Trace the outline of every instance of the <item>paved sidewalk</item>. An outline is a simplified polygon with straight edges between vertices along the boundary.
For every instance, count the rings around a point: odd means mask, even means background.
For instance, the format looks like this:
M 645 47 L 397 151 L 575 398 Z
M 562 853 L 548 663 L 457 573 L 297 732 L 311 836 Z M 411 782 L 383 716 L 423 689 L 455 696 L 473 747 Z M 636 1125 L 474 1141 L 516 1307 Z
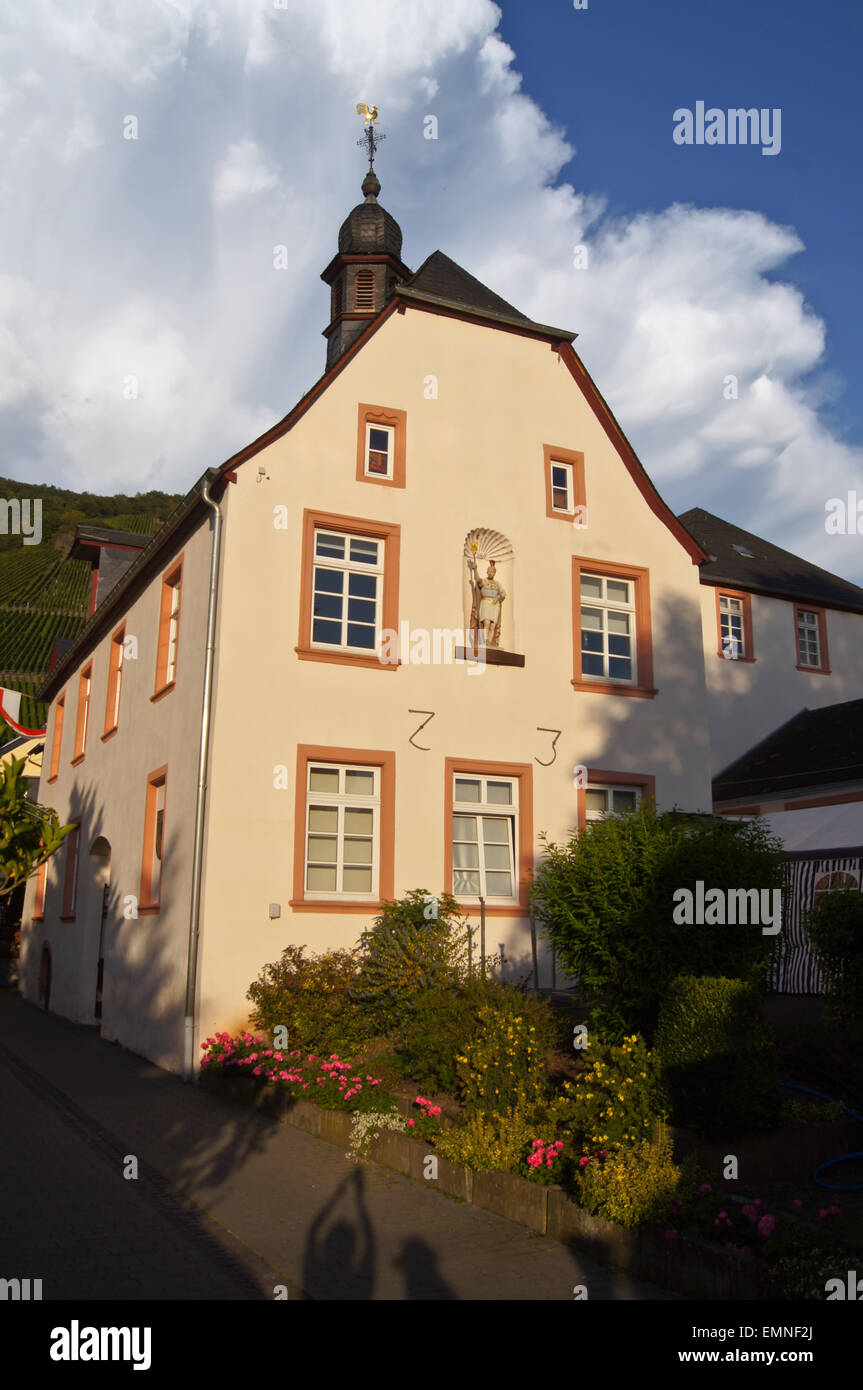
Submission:
M 573 1285 L 585 1284 L 591 1300 L 667 1300 L 677 1296 L 604 1266 L 550 1239 L 371 1164 L 353 1165 L 339 1148 L 197 1089 L 82 1027 L 27 1005 L 11 992 L 0 992 L 0 1104 L 4 1116 L 6 1181 L 0 1187 L 0 1277 L 43 1277 L 43 1298 L 272 1299 L 275 1284 L 286 1284 L 291 1299 L 360 1299 L 573 1300 Z M 124 1163 L 131 1154 L 139 1159 L 139 1180 L 123 1179 Z

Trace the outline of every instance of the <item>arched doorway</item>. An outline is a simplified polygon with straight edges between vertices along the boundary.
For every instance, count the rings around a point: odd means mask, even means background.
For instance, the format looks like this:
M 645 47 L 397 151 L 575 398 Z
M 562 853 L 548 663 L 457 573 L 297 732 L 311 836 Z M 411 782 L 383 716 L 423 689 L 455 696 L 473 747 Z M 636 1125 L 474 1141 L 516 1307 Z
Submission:
M 46 942 L 43 946 L 40 961 L 38 987 L 38 998 L 40 1006 L 47 1011 L 50 1005 L 52 966 L 51 949 Z

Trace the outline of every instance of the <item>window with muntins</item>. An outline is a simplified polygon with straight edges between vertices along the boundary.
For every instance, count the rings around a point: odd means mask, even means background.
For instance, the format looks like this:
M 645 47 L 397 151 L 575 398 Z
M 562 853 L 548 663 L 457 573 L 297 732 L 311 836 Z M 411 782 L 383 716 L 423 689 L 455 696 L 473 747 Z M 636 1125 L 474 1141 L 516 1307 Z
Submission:
M 581 576 L 581 646 L 582 678 L 633 683 L 636 679 L 634 586 L 632 581 L 583 572 Z
M 311 646 L 333 650 L 373 652 L 377 650 L 380 625 L 380 604 L 383 575 L 383 543 L 380 539 L 316 529 L 314 540 Z
M 616 814 L 636 810 L 641 800 L 641 789 L 637 787 L 613 786 L 604 786 L 596 784 L 589 784 L 585 789 L 585 818 L 587 822 L 601 820 L 608 814 Z
M 723 654 L 730 659 L 740 659 L 748 655 L 746 650 L 744 620 L 744 606 L 742 600 L 722 593 L 719 598 L 720 632 L 720 643 Z
M 309 762 L 307 769 L 304 895 L 307 899 L 340 897 L 377 900 L 380 862 L 381 769 L 377 767 Z
M 798 610 L 797 618 L 798 648 L 800 665 L 817 667 L 821 665 L 818 625 L 818 615 L 814 612 L 803 610 Z
M 518 868 L 518 778 L 462 774 L 455 774 L 453 784 L 452 857 L 453 896 L 511 902 L 517 900 Z
M 395 454 L 395 430 L 390 426 L 368 422 L 366 428 L 365 471 L 366 475 L 390 478 L 393 476 L 393 465 Z
M 555 511 L 571 514 L 574 510 L 573 469 L 571 464 L 552 462 L 551 467 L 552 506 Z

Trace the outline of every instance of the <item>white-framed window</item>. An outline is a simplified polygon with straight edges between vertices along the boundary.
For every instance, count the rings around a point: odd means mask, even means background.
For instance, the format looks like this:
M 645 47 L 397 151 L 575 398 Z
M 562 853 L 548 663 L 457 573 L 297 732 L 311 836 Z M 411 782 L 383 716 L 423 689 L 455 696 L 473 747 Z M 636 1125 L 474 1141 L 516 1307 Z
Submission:
M 820 668 L 822 664 L 819 624 L 819 616 L 817 612 L 798 609 L 797 614 L 797 628 L 799 665 Z
M 634 683 L 636 679 L 635 612 L 634 581 L 581 572 L 581 613 L 582 677 L 586 680 L 594 679 Z
M 112 696 L 111 721 L 112 727 L 116 727 L 119 720 L 119 712 L 122 686 L 125 650 L 123 638 L 117 644 L 116 653 L 112 653 L 115 662 L 114 671 L 114 680 Z
M 177 649 L 180 611 L 180 582 L 178 577 L 170 586 L 171 591 L 168 621 L 167 650 L 167 658 L 165 682 L 169 684 L 175 680 L 176 674 Z
M 394 427 L 373 422 L 367 420 L 366 429 L 365 462 L 364 469 L 366 476 L 392 478 L 395 447 L 395 432 Z
M 311 646 L 323 649 L 372 652 L 378 648 L 383 570 L 384 544 L 382 540 L 319 529 L 315 529 L 314 551 Z
M 723 654 L 731 659 L 740 659 L 746 656 L 744 633 L 744 608 L 742 599 L 723 594 L 719 598 L 720 628 L 720 640 Z
M 574 470 L 572 464 L 556 461 L 552 459 L 550 463 L 551 477 L 551 488 L 552 510 L 570 515 L 574 513 Z
M 587 822 L 600 820 L 608 814 L 616 814 L 637 809 L 641 801 L 641 788 L 634 786 L 607 785 L 591 782 L 585 789 L 585 818 Z
M 341 897 L 374 901 L 378 896 L 380 858 L 380 767 L 310 762 L 307 769 L 305 859 L 305 897 L 309 899 Z
M 452 858 L 453 897 L 474 899 L 481 897 L 491 901 L 514 902 L 518 900 L 518 778 L 454 773 L 453 793 Z

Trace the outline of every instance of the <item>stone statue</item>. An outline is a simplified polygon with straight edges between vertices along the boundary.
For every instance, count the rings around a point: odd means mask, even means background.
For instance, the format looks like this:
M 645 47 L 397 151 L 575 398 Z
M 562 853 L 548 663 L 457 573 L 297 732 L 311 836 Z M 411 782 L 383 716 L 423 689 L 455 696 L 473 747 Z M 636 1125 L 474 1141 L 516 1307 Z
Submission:
M 473 542 L 471 548 L 473 555 L 469 562 L 472 575 L 473 602 L 470 625 L 472 630 L 477 632 L 481 629 L 487 646 L 498 647 L 500 643 L 501 607 L 506 595 L 502 586 L 495 578 L 496 566 L 493 560 L 489 561 L 485 580 L 479 577 L 475 556 L 477 547 Z

